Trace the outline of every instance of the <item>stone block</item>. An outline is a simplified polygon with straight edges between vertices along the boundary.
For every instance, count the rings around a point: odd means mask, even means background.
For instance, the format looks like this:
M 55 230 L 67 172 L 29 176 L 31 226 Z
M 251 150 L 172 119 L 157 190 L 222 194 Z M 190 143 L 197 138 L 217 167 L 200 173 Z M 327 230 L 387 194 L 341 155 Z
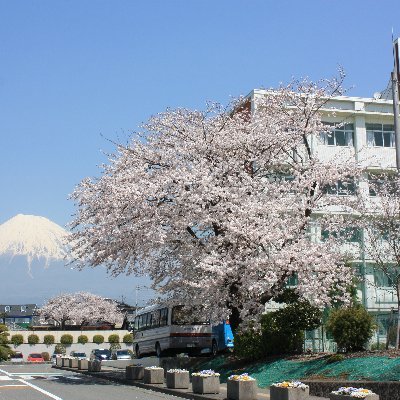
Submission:
M 62 357 L 56 357 L 56 366 L 61 367 L 62 367 L 63 361 L 62 362 Z
M 62 357 L 62 367 L 69 367 L 69 357 Z
M 330 393 L 329 395 L 329 399 L 332 400 L 354 400 L 357 398 L 347 395 L 341 395 Z M 365 397 L 365 400 L 379 400 L 379 395 L 375 394 L 372 394 Z
M 227 398 L 230 400 L 257 400 L 257 385 L 256 380 L 243 381 L 237 380 L 227 380 Z
M 167 372 L 166 375 L 166 384 L 168 388 L 179 389 L 188 389 L 189 387 L 190 382 L 189 377 L 189 373 L 190 372 L 187 371 L 183 372 Z
M 304 389 L 298 388 L 287 388 L 283 387 L 271 386 L 270 389 L 270 400 L 307 400 L 309 397 L 309 388 Z
M 101 361 L 95 360 L 90 360 L 88 363 L 88 371 L 91 372 L 100 372 L 101 370 Z
M 82 360 L 78 360 L 78 369 L 81 370 L 88 370 L 88 360 L 86 359 L 80 359 Z
M 192 389 L 194 393 L 203 394 L 218 394 L 219 392 L 220 384 L 220 380 L 219 376 L 210 376 L 204 377 L 200 376 L 192 375 Z
M 129 365 L 131 366 L 126 366 L 126 375 L 125 375 L 127 380 L 142 380 L 144 377 L 144 368 L 143 366 L 133 365 Z
M 163 384 L 164 382 L 164 370 L 163 368 L 153 369 L 146 369 L 145 367 L 144 371 L 143 382 L 147 384 Z
M 69 361 L 69 367 L 72 368 L 78 368 L 78 361 L 80 360 L 73 358 L 72 357 Z

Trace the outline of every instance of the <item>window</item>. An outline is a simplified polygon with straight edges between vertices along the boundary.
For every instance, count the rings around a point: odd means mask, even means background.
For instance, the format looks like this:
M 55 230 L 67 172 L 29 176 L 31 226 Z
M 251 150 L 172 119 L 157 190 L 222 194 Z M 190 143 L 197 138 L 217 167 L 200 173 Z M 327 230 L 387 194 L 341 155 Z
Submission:
M 389 183 L 388 189 L 389 193 L 393 193 L 392 194 L 396 192 L 396 182 L 394 181 L 395 175 L 393 174 L 384 174 L 370 173 L 371 174 L 368 174 L 369 196 L 376 196 L 377 192 L 375 191 L 381 191 L 379 190 L 384 188 L 384 185 L 387 180 Z
M 297 274 L 292 274 L 294 275 L 289 276 L 286 282 L 286 287 L 290 287 L 297 286 L 298 284 L 298 278 Z
M 366 126 L 367 137 L 367 141 L 368 147 L 395 147 L 394 125 L 382 124 L 377 124 L 367 123 Z
M 374 270 L 374 282 L 377 287 L 392 287 L 393 285 L 393 280 L 386 274 L 381 270 Z
M 151 327 L 154 328 L 159 326 L 160 324 L 160 310 L 156 310 L 152 312 Z
M 339 127 L 335 127 L 331 132 L 320 132 L 320 139 L 322 144 L 330 146 L 353 146 L 354 138 L 354 124 L 344 124 Z M 326 125 L 331 125 L 330 123 Z
M 352 227 L 347 227 L 343 229 L 342 229 L 338 232 L 331 232 L 328 230 L 321 230 L 321 240 L 324 241 L 328 240 L 330 236 L 331 237 L 338 238 L 338 237 L 342 238 L 345 242 L 352 243 L 360 243 L 361 241 L 361 230 L 360 228 Z
M 324 189 L 325 193 L 329 194 L 342 196 L 355 194 L 355 186 L 354 179 L 350 178 L 348 180 L 344 181 L 339 181 L 336 183 L 332 185 L 326 185 Z
M 167 326 L 168 324 L 168 308 L 164 308 L 160 310 L 160 326 Z

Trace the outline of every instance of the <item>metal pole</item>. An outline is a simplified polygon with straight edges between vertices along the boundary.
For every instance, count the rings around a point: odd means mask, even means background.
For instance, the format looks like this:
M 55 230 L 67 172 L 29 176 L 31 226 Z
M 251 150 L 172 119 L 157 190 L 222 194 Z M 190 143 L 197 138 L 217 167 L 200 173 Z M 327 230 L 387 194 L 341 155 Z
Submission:
M 393 102 L 394 124 L 395 135 L 396 155 L 396 166 L 398 171 L 400 171 L 400 130 L 399 107 L 399 54 L 399 39 L 393 42 L 394 67 L 392 74 L 392 86 Z

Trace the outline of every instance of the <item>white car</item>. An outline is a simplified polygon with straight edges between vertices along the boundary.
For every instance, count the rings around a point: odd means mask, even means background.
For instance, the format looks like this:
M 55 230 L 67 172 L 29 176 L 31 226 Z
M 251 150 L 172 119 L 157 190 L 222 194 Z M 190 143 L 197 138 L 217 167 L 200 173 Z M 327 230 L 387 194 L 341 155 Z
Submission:
M 128 350 L 112 350 L 111 355 L 111 359 L 114 360 L 130 360 L 132 359 L 131 355 Z

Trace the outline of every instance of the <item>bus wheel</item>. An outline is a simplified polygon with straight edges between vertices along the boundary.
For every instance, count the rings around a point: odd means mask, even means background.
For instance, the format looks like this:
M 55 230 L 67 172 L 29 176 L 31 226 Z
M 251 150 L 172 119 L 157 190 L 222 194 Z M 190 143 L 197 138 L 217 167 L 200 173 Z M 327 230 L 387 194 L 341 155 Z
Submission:
M 214 358 L 217 355 L 218 351 L 218 346 L 216 341 L 214 339 L 212 343 L 211 353 Z
M 136 358 L 140 359 L 142 356 L 139 349 L 139 345 L 137 344 L 135 348 Z
M 155 346 L 156 355 L 159 359 L 162 355 L 162 353 L 160 344 L 157 342 Z

